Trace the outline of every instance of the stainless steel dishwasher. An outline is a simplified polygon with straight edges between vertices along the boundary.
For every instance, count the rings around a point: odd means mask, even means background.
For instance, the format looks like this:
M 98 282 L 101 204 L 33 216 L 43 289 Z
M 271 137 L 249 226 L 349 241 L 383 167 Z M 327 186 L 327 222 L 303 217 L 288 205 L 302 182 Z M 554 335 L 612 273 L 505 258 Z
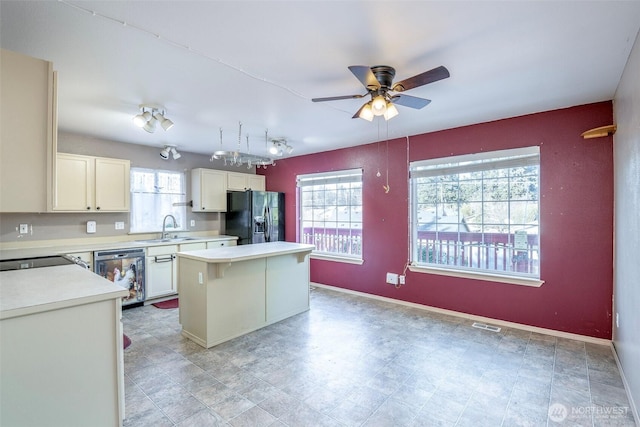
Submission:
M 125 308 L 142 305 L 145 299 L 146 290 L 145 285 L 145 248 L 132 248 L 130 249 L 123 249 L 99 251 L 94 252 L 94 272 L 99 275 L 129 290 L 129 296 L 124 298 L 121 305 Z

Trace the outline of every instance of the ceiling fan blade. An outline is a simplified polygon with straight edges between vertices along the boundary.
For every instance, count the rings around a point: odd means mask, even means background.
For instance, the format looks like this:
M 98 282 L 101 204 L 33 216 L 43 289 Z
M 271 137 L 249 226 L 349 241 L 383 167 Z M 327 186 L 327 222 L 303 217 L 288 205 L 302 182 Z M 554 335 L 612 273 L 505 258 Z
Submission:
M 357 99 L 366 96 L 366 94 L 364 95 L 357 95 L 337 96 L 333 97 L 315 98 L 312 99 L 312 102 L 320 102 L 331 101 L 349 99 Z
M 361 83 L 369 90 L 374 90 L 380 88 L 380 83 L 375 76 L 370 67 L 366 66 L 349 66 L 348 68 Z
M 395 95 L 391 98 L 391 102 L 395 104 L 404 106 L 416 109 L 420 109 L 424 107 L 429 104 L 432 100 L 412 96 L 406 95 Z
M 444 79 L 450 77 L 449 71 L 444 66 L 440 66 L 433 69 L 401 81 L 394 84 L 392 88 L 393 91 L 401 92 Z

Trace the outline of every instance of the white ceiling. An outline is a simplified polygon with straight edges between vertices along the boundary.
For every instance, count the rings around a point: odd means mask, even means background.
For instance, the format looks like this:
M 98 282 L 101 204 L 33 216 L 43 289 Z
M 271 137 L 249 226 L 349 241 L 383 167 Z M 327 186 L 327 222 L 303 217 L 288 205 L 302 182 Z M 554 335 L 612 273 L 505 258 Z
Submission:
M 243 123 L 242 149 L 248 134 L 252 152 L 264 154 L 266 129 L 270 138 L 286 138 L 298 155 L 369 143 L 382 139 L 422 133 L 564 107 L 612 99 L 640 25 L 640 1 L 292 1 L 0 1 L 1 47 L 52 61 L 59 74 L 58 91 L 59 129 L 124 142 L 156 146 L 173 143 L 181 151 L 209 154 L 220 147 L 219 129 L 223 128 L 223 147 L 232 150 L 238 145 L 238 121 Z M 350 65 L 375 65 L 380 64 L 396 67 L 396 82 L 444 64 L 452 77 L 411 90 L 405 94 L 432 99 L 432 103 L 419 111 L 399 106 L 400 115 L 387 122 L 380 118 L 371 122 L 351 118 L 367 98 L 313 104 L 311 98 L 366 93 L 361 84 L 346 68 Z M 141 103 L 163 104 L 175 128 L 150 134 L 136 127 L 131 121 Z

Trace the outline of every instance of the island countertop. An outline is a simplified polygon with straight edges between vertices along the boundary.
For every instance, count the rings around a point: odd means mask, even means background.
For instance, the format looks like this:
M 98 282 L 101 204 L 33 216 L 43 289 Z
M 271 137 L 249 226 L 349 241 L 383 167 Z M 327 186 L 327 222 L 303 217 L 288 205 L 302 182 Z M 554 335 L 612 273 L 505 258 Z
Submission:
M 316 247 L 313 245 L 279 241 L 273 242 L 224 247 L 212 249 L 178 252 L 177 256 L 181 257 L 209 263 L 230 263 L 255 259 L 289 254 L 302 253 L 309 253 Z
M 5 319 L 85 304 L 105 300 L 118 298 L 128 295 L 127 290 L 95 274 L 89 270 L 76 265 L 59 266 L 0 272 L 0 319 Z

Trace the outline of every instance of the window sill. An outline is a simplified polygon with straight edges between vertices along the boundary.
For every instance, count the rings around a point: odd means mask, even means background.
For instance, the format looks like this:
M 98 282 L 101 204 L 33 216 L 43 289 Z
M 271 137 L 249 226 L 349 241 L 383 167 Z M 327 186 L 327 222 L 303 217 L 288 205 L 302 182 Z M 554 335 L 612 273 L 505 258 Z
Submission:
M 312 252 L 310 256 L 311 259 L 316 259 L 320 260 L 340 262 L 345 263 L 358 265 L 362 265 L 364 261 L 362 259 L 346 257 L 342 257 L 337 255 L 333 255 L 324 253 L 314 253 Z
M 501 275 L 497 274 L 473 272 L 445 269 L 440 268 L 409 265 L 409 270 L 413 272 L 434 274 L 439 275 L 488 281 L 517 285 L 533 287 L 541 287 L 544 282 L 543 280 L 522 277 Z

